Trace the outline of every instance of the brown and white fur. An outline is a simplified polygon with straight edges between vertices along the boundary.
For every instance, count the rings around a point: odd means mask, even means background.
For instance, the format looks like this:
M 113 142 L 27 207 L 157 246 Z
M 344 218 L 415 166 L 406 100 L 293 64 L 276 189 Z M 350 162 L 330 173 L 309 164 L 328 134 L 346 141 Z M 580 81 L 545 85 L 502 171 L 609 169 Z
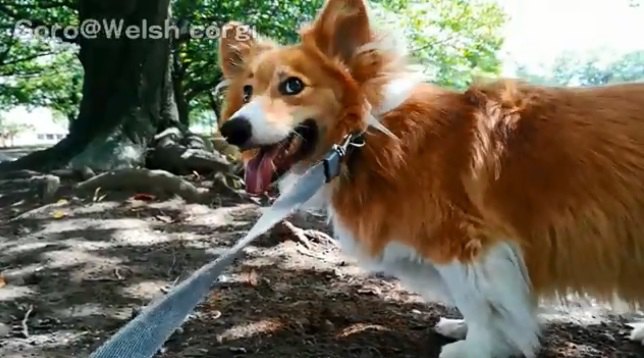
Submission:
M 325 186 L 319 197 L 326 203 L 338 240 L 348 254 L 358 259 L 364 267 L 393 274 L 428 299 L 442 299 L 457 306 L 465 320 L 441 320 L 435 330 L 461 340 L 443 347 L 440 358 L 508 357 L 517 353 L 534 358 L 540 346 L 537 300 L 575 292 L 610 301 L 617 297 L 637 308 L 644 300 L 644 84 L 622 84 L 593 88 L 549 88 L 507 79 L 474 86 L 463 92 L 449 90 L 423 82 L 423 78 L 409 70 L 404 52 L 373 28 L 363 0 L 329 0 L 315 21 L 301 31 L 301 43 L 284 47 L 262 39 L 225 36 L 220 43 L 221 68 L 229 85 L 222 117 L 224 126 L 246 120 L 252 129 L 243 147 L 246 161 L 257 154 L 257 148 L 278 144 L 306 120 L 313 120 L 319 131 L 313 150 L 298 160 L 282 178 L 284 182 L 294 178 L 349 132 L 367 129 L 366 146 L 352 154 L 340 177 Z M 294 94 L 284 95 L 284 80 L 295 76 L 301 80 L 305 88 Z M 378 123 L 394 134 L 395 138 L 368 125 Z M 252 95 L 244 103 L 243 86 L 252 86 Z M 633 340 L 644 340 L 643 328 L 633 331 Z M 226 29 L 233 32 L 242 25 L 231 22 Z

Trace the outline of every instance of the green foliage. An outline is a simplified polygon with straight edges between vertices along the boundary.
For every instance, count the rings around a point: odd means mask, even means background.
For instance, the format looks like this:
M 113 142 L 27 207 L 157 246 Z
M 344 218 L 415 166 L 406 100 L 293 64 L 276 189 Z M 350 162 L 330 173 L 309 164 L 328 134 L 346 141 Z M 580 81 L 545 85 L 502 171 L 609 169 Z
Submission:
M 74 51 L 68 50 L 42 58 L 43 62 L 31 61 L 22 65 L 9 76 L 5 76 L 6 82 L 0 86 L 0 103 L 6 106 L 26 105 L 28 107 L 47 107 L 57 112 L 71 120 L 76 117 L 81 96 L 81 90 L 83 77 L 81 68 Z
M 239 21 L 251 26 L 256 32 L 282 43 L 291 43 L 297 41 L 297 32 L 302 22 L 312 20 L 323 2 L 322 0 L 299 0 L 286 2 L 276 0 L 266 1 L 244 0 L 225 1 L 209 0 L 174 0 L 173 5 L 173 15 L 181 23 L 187 23 L 193 27 L 205 28 L 215 26 L 220 29 L 228 21 Z M 186 100 L 191 108 L 198 111 L 210 108 L 210 93 L 221 79 L 221 74 L 217 65 L 218 47 L 218 39 L 203 38 L 199 39 L 184 38 L 176 47 L 175 78 L 180 81 Z
M 410 0 L 379 0 L 370 2 L 378 19 L 402 33 L 411 48 L 411 53 L 418 63 L 423 66 L 433 82 L 460 89 L 468 85 L 474 77 L 498 73 L 501 64 L 496 55 L 503 42 L 499 32 L 506 19 L 500 8 L 493 3 L 476 0 L 435 0 L 430 2 Z M 0 3 L 0 106 L 7 108 L 14 105 L 45 106 L 55 109 L 60 115 L 70 119 L 76 116 L 81 96 L 83 73 L 77 57 L 78 47 L 60 33 L 54 34 L 56 39 L 41 39 L 17 34 L 12 25 L 19 19 L 29 19 L 32 25 L 77 24 L 76 0 L 7 0 Z M 263 1 L 249 0 L 172 0 L 172 18 L 181 27 L 219 27 L 231 20 L 241 21 L 251 26 L 258 32 L 285 44 L 297 42 L 300 25 L 312 20 L 323 4 L 324 0 Z M 191 38 L 184 33 L 173 44 L 173 77 L 178 103 L 193 114 L 192 121 L 203 121 L 203 112 L 216 109 L 216 101 L 211 100 L 211 92 L 222 77 L 217 64 L 217 38 Z
M 637 51 L 628 53 L 611 60 L 603 60 L 604 56 L 599 55 L 602 51 L 598 50 L 585 56 L 569 52 L 563 54 L 554 61 L 552 66 L 543 68 L 538 72 L 542 74 L 537 74 L 524 67 L 520 67 L 517 73 L 518 77 L 540 84 L 570 86 L 591 86 L 634 81 L 644 81 L 644 51 Z M 546 72 L 550 75 L 542 75 Z
M 442 85 L 461 89 L 469 85 L 473 79 L 498 74 L 502 65 L 497 55 L 503 44 L 503 38 L 499 32 L 507 20 L 507 16 L 498 4 L 487 1 L 465 0 L 440 0 L 430 1 L 394 0 L 380 2 L 383 10 L 378 15 L 397 28 L 402 29 L 411 49 L 411 54 L 426 70 L 432 81 Z
M 73 44 L 74 39 L 65 38 L 63 32 L 49 33 L 47 37 L 33 35 L 35 27 L 51 29 L 55 25 L 63 26 L 77 23 L 77 14 L 74 1 L 62 1 L 14 0 L 0 4 L 0 107 L 5 108 L 20 105 L 31 107 L 48 107 L 72 119 L 78 111 L 82 82 L 82 69 L 76 55 L 79 48 Z M 20 22 L 24 26 L 15 26 Z M 37 34 L 46 34 L 40 30 Z
M 506 20 L 505 14 L 497 4 L 472 0 L 438 0 L 430 2 L 405 0 L 382 0 L 371 2 L 375 16 L 389 28 L 400 30 L 408 40 L 412 55 L 426 70 L 432 80 L 439 84 L 457 88 L 464 88 L 476 77 L 497 74 L 502 66 L 496 54 L 504 43 L 499 30 Z M 230 20 L 241 21 L 253 27 L 257 32 L 283 43 L 297 42 L 297 31 L 303 23 L 312 20 L 322 4 L 323 0 L 302 0 L 286 2 L 276 0 L 263 2 L 250 0 L 224 1 L 197 1 L 177 0 L 175 4 L 175 17 L 185 19 L 196 25 L 222 24 Z M 203 110 L 210 105 L 209 93 L 222 77 L 216 65 L 217 53 L 217 40 L 192 40 L 185 43 L 179 48 L 180 70 L 183 77 L 183 87 L 191 108 Z

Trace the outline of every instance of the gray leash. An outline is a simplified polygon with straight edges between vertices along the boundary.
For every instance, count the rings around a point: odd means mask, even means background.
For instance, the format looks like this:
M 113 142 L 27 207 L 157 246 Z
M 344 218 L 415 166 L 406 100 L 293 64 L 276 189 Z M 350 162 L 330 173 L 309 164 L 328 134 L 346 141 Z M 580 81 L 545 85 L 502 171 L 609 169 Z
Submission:
M 289 191 L 279 197 L 270 208 L 266 210 L 247 235 L 225 254 L 202 267 L 178 285 L 164 297 L 146 307 L 138 316 L 122 328 L 92 354 L 89 358 L 150 358 L 154 356 L 178 327 L 182 325 L 186 318 L 211 290 L 216 283 L 217 279 L 230 263 L 243 254 L 243 248 L 285 218 L 289 216 L 315 195 L 324 184 L 339 174 L 341 161 L 350 147 L 358 147 L 364 144 L 360 136 L 348 136 L 341 145 L 336 145 L 321 162 L 310 168 Z

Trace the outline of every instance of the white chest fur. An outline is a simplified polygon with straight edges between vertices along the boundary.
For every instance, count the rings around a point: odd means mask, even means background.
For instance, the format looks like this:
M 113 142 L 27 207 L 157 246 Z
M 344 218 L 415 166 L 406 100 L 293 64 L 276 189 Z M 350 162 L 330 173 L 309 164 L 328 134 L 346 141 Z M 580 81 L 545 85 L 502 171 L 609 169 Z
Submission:
M 360 241 L 342 223 L 342 219 L 336 215 L 331 205 L 326 209 L 333 227 L 334 235 L 343 253 L 356 260 L 359 266 L 366 270 L 374 272 L 382 272 L 396 277 L 410 289 L 423 296 L 428 301 L 450 304 L 452 300 L 445 284 L 435 266 L 430 262 L 422 258 L 413 248 L 393 240 L 378 256 L 371 256 Z
M 462 321 L 444 321 L 435 328 L 439 332 L 464 336 L 468 331 L 466 340 L 446 346 L 440 358 L 504 357 L 516 353 L 522 353 L 528 357 L 532 357 L 538 346 L 538 325 L 533 309 L 529 282 L 520 252 L 515 246 L 508 242 L 501 242 L 472 263 L 462 263 L 455 260 L 447 265 L 436 265 L 420 256 L 414 249 L 396 240 L 392 240 L 379 255 L 371 256 L 365 249 L 361 241 L 352 234 L 351 230 L 342 224 L 342 218 L 337 216 L 330 205 L 328 213 L 333 224 L 334 234 L 344 252 L 358 261 L 359 265 L 368 270 L 384 272 L 395 276 L 408 288 L 416 292 L 429 301 L 456 305 L 469 323 L 467 327 Z

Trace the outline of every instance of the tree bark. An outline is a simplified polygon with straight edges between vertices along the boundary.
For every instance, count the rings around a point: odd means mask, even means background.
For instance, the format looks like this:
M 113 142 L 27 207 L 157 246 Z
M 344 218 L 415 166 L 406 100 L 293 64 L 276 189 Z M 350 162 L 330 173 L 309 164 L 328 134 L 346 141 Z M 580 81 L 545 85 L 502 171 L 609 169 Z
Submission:
M 119 38 L 105 36 L 103 32 L 95 38 L 81 38 L 80 43 L 80 59 L 85 72 L 82 98 L 78 118 L 71 123 L 69 135 L 56 145 L 43 151 L 33 153 L 16 161 L 0 163 L 0 170 L 33 169 L 44 171 L 64 166 L 71 162 L 73 166 L 87 166 L 93 169 L 106 170 L 145 164 L 146 148 L 156 134 L 169 127 L 183 128 L 180 124 L 171 78 L 170 41 L 165 35 L 163 39 L 127 38 L 124 30 L 130 25 L 141 27 L 145 20 L 148 26 L 155 25 L 163 26 L 169 16 L 170 0 L 82 0 L 79 7 L 80 23 L 87 19 L 124 24 Z
M 177 105 L 178 114 L 180 123 L 187 127 L 189 126 L 189 114 L 190 110 L 188 101 L 185 95 L 184 86 L 183 84 L 185 76 L 185 70 L 176 55 L 178 51 L 177 47 L 178 43 L 174 41 L 175 50 L 172 56 L 173 63 L 172 80 L 175 98 Z

